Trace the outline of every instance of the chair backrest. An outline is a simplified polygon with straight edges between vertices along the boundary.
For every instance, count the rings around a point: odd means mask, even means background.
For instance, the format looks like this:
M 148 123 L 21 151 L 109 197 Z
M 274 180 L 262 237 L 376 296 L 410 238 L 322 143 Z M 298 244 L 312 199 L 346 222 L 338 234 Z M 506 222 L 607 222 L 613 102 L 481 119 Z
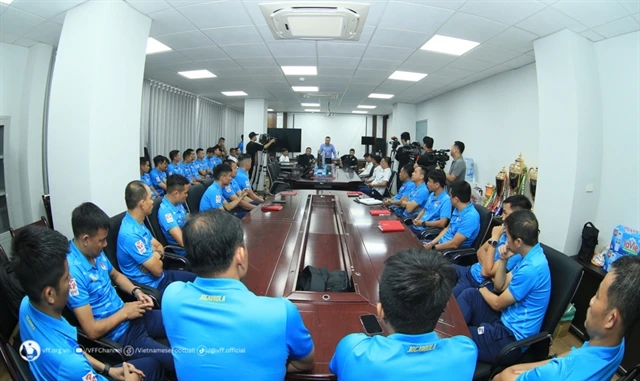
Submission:
M 161 243 L 163 247 L 169 245 L 161 229 L 158 218 L 159 209 L 162 202 L 163 198 L 159 197 L 154 200 L 152 211 L 150 215 L 145 218 L 145 224 L 149 229 L 154 237 Z
M 25 294 L 13 269 L 13 268 L 6 255 L 0 255 L 0 304 L 3 308 L 0 308 L 0 335 L 10 338 L 18 322 L 19 312 L 19 308 L 21 301 Z M 0 251 L 4 254 L 4 250 L 0 247 Z
M 117 243 L 119 231 L 123 220 L 127 212 L 123 212 L 119 214 L 110 218 L 110 226 L 109 231 L 107 237 L 107 245 L 104 250 L 104 252 L 114 268 L 119 271 L 120 271 L 117 258 Z
M 205 190 L 214 183 L 214 179 L 204 179 L 206 180 L 202 180 L 202 183 L 205 189 Z
M 389 180 L 386 187 L 384 197 L 390 197 L 392 188 L 394 183 L 397 176 L 396 175 L 397 172 L 392 170 L 390 179 Z
M 41 219 L 30 224 L 26 225 L 27 226 L 40 226 L 49 227 L 48 224 L 47 219 L 43 216 L 41 216 Z M 24 226 L 23 227 L 16 229 L 9 228 L 12 239 Z
M 189 189 L 187 198 L 186 202 L 189 208 L 189 212 L 195 214 L 199 212 L 200 202 L 206 190 L 203 184 L 196 184 L 196 185 L 192 185 Z
M 23 359 L 15 348 L 9 344 L 8 340 L 6 340 L 4 336 L 0 335 L 0 352 L 5 363 L 11 380 L 16 381 L 35 381 L 35 378 L 31 372 L 28 362 Z
M 632 381 L 636 379 L 640 374 L 640 364 L 637 364 L 635 367 L 628 371 L 626 375 L 618 379 L 618 381 Z
M 47 195 L 43 195 L 42 198 L 47 217 L 50 229 L 54 229 L 51 204 L 50 196 L 48 193 Z
M 494 215 L 488 209 L 478 204 L 473 204 L 479 214 L 480 218 L 480 229 L 477 237 L 472 246 L 477 251 L 482 245 L 485 241 L 489 233 L 491 226 L 491 222 Z

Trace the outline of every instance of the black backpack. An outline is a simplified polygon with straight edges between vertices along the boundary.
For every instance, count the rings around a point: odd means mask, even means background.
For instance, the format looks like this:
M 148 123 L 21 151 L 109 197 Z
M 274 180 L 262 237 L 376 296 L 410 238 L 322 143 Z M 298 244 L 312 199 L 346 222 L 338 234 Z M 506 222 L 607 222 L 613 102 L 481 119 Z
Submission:
M 312 266 L 306 266 L 300 274 L 298 279 L 297 290 L 302 291 L 314 291 L 321 292 L 325 291 L 330 292 L 347 292 L 352 291 L 346 271 L 338 270 L 329 272 L 326 267 L 319 268 L 319 269 Z
M 582 243 L 578 255 L 579 259 L 584 262 L 590 262 L 594 254 L 594 252 L 598 243 L 598 237 L 599 231 L 591 222 L 587 222 L 584 226 L 582 232 Z

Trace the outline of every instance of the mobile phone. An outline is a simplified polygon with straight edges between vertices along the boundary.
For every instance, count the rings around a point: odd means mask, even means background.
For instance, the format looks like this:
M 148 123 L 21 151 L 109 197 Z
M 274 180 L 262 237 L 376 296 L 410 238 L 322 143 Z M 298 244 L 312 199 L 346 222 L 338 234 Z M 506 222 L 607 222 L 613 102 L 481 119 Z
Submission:
M 372 335 L 381 334 L 383 330 L 378 321 L 376 316 L 372 314 L 368 314 L 364 315 L 361 315 L 360 318 L 362 324 L 365 331 L 368 335 Z
M 286 204 L 286 200 L 284 199 L 274 199 L 272 202 L 276 204 Z

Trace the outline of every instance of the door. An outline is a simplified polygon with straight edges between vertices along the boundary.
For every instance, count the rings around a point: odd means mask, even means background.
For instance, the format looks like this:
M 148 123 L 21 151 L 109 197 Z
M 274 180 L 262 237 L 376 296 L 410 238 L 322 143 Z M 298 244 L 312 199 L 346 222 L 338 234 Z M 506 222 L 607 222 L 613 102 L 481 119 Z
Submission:
M 422 144 L 422 140 L 426 135 L 427 137 L 427 130 L 428 120 L 422 120 L 416 122 L 416 136 L 414 140 Z

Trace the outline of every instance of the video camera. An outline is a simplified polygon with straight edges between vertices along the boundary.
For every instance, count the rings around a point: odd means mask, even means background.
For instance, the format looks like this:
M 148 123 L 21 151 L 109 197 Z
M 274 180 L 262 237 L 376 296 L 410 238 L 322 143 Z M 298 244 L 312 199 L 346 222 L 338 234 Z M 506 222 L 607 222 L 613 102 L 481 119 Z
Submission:
M 259 143 L 263 145 L 267 144 L 270 140 L 274 139 L 277 140 L 276 138 L 268 134 L 260 134 L 258 139 Z
M 450 159 L 449 153 L 451 149 L 443 149 L 439 150 L 436 150 L 432 151 L 432 153 L 436 161 L 436 165 L 442 170 L 445 166 L 446 162 Z
M 398 137 L 393 136 L 392 135 L 391 140 L 389 143 L 392 147 L 392 151 L 395 151 L 400 144 L 400 141 L 396 138 Z

